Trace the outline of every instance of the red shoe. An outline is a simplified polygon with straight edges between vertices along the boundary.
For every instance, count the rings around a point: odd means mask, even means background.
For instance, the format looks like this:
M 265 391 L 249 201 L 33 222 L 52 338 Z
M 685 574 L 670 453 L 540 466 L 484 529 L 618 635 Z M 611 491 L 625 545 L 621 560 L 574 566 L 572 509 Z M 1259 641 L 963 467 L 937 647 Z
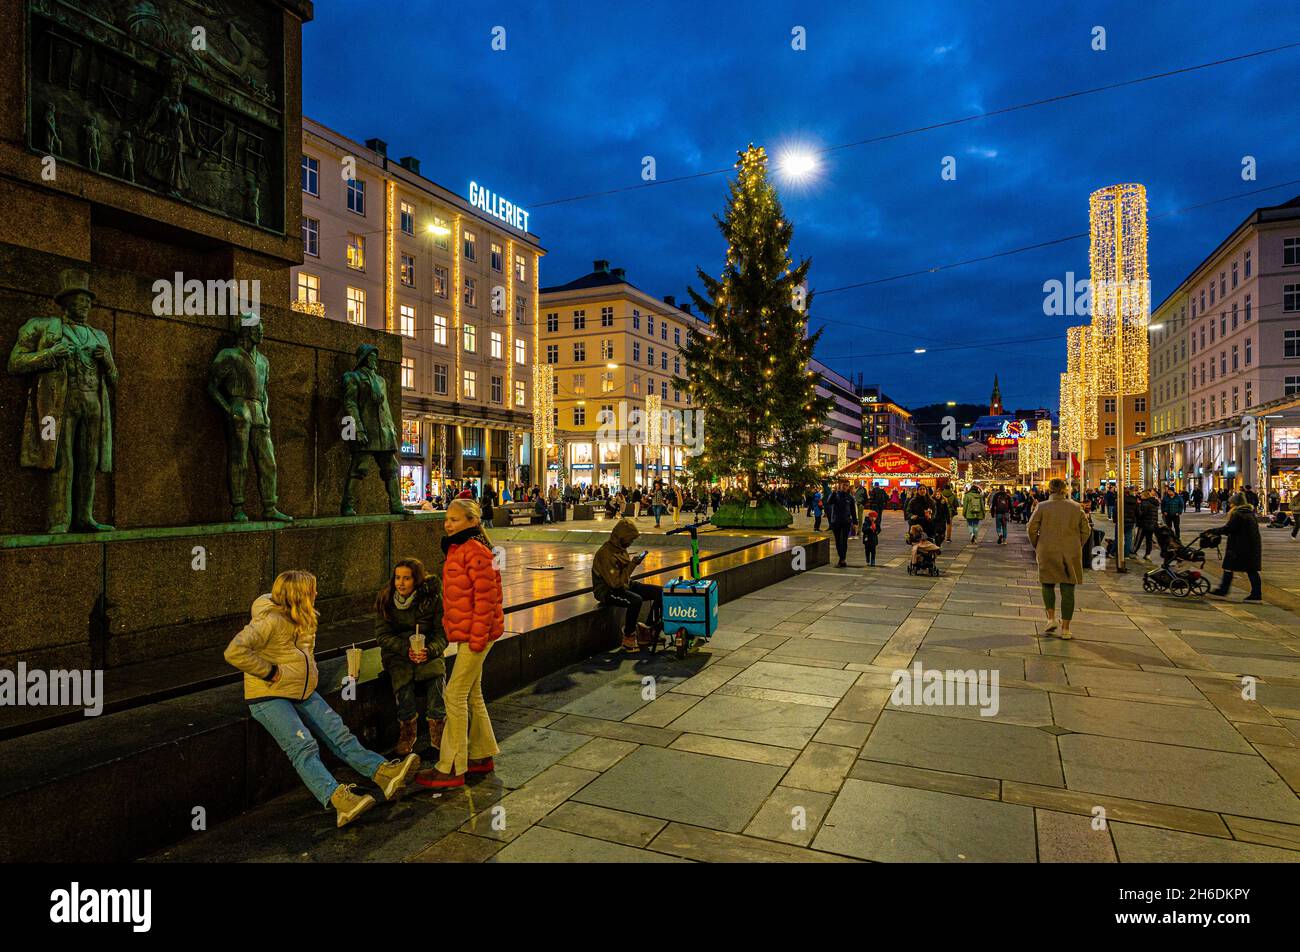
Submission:
M 465 782 L 463 775 L 455 776 L 441 773 L 436 768 L 420 772 L 415 779 L 415 783 L 424 787 L 436 789 L 442 789 L 463 786 Z
M 492 757 L 476 759 L 469 760 L 466 774 L 486 774 L 494 771 L 494 762 Z

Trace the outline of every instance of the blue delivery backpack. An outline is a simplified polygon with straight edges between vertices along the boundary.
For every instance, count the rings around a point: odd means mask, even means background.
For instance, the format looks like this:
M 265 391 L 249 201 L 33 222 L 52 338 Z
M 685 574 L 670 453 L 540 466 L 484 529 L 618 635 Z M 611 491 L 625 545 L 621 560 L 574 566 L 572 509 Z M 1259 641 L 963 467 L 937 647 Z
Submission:
M 709 579 L 687 579 L 679 578 L 665 584 L 663 590 L 662 624 L 665 635 L 673 640 L 679 657 L 683 657 L 691 647 L 708 640 L 716 632 L 718 625 L 718 586 L 716 581 Z

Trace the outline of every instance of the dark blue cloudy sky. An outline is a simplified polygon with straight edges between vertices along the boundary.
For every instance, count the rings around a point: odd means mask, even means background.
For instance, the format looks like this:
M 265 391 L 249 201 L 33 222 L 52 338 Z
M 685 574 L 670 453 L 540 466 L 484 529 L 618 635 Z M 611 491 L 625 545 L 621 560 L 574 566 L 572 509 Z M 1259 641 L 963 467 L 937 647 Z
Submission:
M 660 180 L 729 166 L 745 144 L 831 146 L 1300 40 L 1300 5 L 1293 2 L 908 2 L 660 2 L 447 4 L 321 0 L 304 32 L 304 111 L 353 138 L 383 137 L 393 155 L 416 154 L 426 175 L 462 195 L 473 178 L 533 211 L 531 226 L 549 250 L 541 268 L 544 286 L 587 273 L 593 258 L 608 258 L 644 291 L 682 297 L 698 266 L 717 274 L 725 250 L 711 218 L 726 198 L 720 175 L 540 208 L 542 202 L 641 182 L 642 156 L 654 155 Z M 811 286 L 826 289 L 932 267 L 1087 230 L 1088 192 L 1124 180 L 1146 184 L 1153 215 L 1300 177 L 1300 124 L 1297 111 L 1300 48 L 1229 65 L 829 154 L 816 184 L 782 193 L 795 229 L 793 254 L 812 258 Z M 1081 240 L 974 265 L 822 296 L 812 304 L 813 325 L 826 327 L 817 355 L 841 372 L 879 383 L 897 400 L 914 405 L 942 400 L 985 402 L 996 371 L 1008 406 L 1054 405 L 1069 319 L 1043 315 L 1043 282 L 1087 273 L 1087 241 Z M 1252 209 L 1300 195 L 1294 186 L 1158 219 L 1150 230 L 1150 263 L 1156 304 Z M 1257 158 L 1257 182 L 1241 180 L 1244 155 Z M 791 30 L 806 28 L 807 51 L 791 50 Z M 1093 27 L 1106 28 L 1106 51 L 1091 50 Z M 956 180 L 941 180 L 943 157 L 956 158 Z M 506 28 L 506 51 L 490 48 L 495 26 Z

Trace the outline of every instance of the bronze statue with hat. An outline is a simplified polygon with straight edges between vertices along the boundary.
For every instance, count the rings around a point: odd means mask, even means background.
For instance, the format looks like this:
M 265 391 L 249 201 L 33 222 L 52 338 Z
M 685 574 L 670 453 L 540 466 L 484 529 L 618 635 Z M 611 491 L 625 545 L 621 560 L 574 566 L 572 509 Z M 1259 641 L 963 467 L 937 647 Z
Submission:
M 249 311 L 241 315 L 236 345 L 221 350 L 212 361 L 209 372 L 208 393 L 223 411 L 227 431 L 229 487 L 233 522 L 247 522 L 245 495 L 250 454 L 256 471 L 265 521 L 291 522 L 292 518 L 277 509 L 278 481 L 275 455 L 271 435 L 267 386 L 270 364 L 258 348 L 263 336 L 263 326 L 259 316 Z
M 69 268 L 60 273 L 61 288 L 53 299 L 64 311 L 64 315 L 32 318 L 21 327 L 8 361 L 8 372 L 29 377 L 20 450 L 20 465 L 50 472 L 46 522 L 50 533 L 111 531 L 113 527 L 94 520 L 95 474 L 111 472 L 113 447 L 110 390 L 119 378 L 107 334 L 86 323 L 95 298 L 87 272 Z
M 391 514 L 405 514 L 400 493 L 399 472 L 396 459 L 397 435 L 390 410 L 386 384 L 378 369 L 378 349 L 369 343 L 357 347 L 355 368 L 343 375 L 343 431 L 351 452 L 351 463 L 345 483 L 341 508 L 342 516 L 356 515 L 356 487 L 368 474 L 372 460 L 377 464 L 380 476 L 386 485 Z

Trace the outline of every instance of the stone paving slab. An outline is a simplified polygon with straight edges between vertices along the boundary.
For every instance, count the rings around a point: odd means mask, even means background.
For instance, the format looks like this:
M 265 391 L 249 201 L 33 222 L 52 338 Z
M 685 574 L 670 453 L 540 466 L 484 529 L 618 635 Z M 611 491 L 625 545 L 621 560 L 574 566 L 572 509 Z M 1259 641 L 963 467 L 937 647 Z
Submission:
M 688 861 L 679 858 L 573 833 L 536 825 L 496 854 L 491 861 L 502 863 L 522 862 L 599 863 L 670 863 Z
M 1033 811 L 1024 807 L 937 792 L 848 779 L 813 842 L 814 848 L 880 862 L 1031 862 L 1037 859 Z
M 831 711 L 826 708 L 768 700 L 714 694 L 705 698 L 669 725 L 672 730 L 711 735 L 749 742 L 800 749 L 806 746 Z
M 1229 840 L 1198 836 L 1193 834 L 1114 822 L 1110 828 L 1121 863 L 1300 863 L 1300 852 Z
M 1035 728 L 954 717 L 935 716 L 886 710 L 882 713 L 863 750 L 863 758 L 998 779 L 1017 780 L 1046 785 L 1064 786 L 1055 737 Z
M 1060 737 L 1061 758 L 1069 789 L 1099 793 L 1294 823 L 1300 823 L 1300 799 L 1262 759 L 1247 755 L 1077 734 Z
M 646 816 L 700 825 L 713 829 L 738 833 L 745 828 L 780 781 L 785 771 L 779 767 L 674 750 L 642 747 L 596 778 L 573 797 L 576 801 L 614 809 L 633 811 Z
M 1216 711 L 1180 708 L 1107 698 L 1051 695 L 1051 706 L 1055 723 L 1073 732 L 1251 754 L 1251 746 L 1232 725 Z

